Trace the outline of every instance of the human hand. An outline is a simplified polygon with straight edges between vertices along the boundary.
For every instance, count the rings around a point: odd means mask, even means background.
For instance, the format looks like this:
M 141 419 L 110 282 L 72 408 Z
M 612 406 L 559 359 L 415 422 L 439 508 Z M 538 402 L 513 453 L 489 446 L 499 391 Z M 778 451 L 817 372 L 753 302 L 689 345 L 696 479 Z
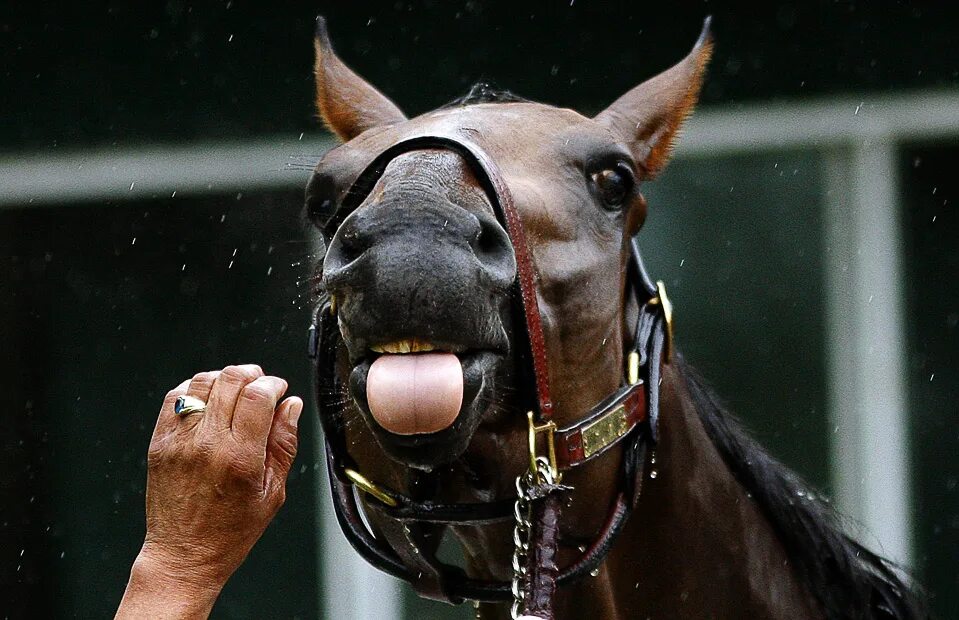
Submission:
M 146 495 L 147 530 L 145 541 L 136 561 L 117 617 L 156 616 L 160 608 L 138 606 L 155 600 L 163 604 L 164 617 L 203 617 L 209 612 L 221 588 L 246 557 L 284 501 L 287 476 L 297 450 L 297 423 L 304 404 L 297 396 L 280 401 L 288 386 L 283 379 L 265 375 L 258 365 L 242 365 L 199 374 L 169 392 L 164 400 L 148 453 L 148 475 Z M 178 417 L 173 410 L 177 397 L 189 394 L 207 403 L 205 411 Z

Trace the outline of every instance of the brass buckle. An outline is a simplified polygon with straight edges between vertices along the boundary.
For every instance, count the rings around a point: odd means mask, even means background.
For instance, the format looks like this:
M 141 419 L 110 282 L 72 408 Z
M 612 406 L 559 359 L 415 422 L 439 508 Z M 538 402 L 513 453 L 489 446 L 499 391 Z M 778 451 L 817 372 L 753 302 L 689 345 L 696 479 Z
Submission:
M 552 420 L 540 425 L 535 424 L 533 411 L 527 412 L 528 424 L 528 444 L 530 463 L 530 472 L 538 476 L 540 472 L 537 460 L 537 434 L 545 432 L 547 437 L 547 450 L 549 465 L 554 483 L 559 483 L 562 477 L 561 473 L 558 469 L 555 446 L 555 437 L 556 425 Z
M 666 287 L 663 281 L 656 281 L 657 297 L 656 297 L 647 302 L 654 305 L 658 304 L 662 306 L 665 320 L 667 334 L 664 353 L 666 364 L 671 361 L 673 346 L 673 306 L 666 293 Z
M 344 472 L 347 477 L 358 489 L 374 497 L 384 504 L 391 507 L 397 507 L 399 503 L 389 492 L 371 481 L 357 471 L 349 468 L 344 468 Z
M 630 385 L 635 385 L 639 380 L 639 365 L 640 357 L 638 351 L 634 351 L 629 353 L 627 360 L 627 380 Z

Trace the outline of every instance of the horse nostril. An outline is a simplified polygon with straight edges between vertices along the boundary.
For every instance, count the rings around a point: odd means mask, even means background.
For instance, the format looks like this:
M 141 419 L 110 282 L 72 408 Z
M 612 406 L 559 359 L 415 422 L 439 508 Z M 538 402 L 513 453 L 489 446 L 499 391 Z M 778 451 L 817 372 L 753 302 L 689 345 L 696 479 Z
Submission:
M 355 231 L 346 231 L 340 240 L 339 249 L 340 256 L 344 265 L 352 262 L 359 258 L 370 246 L 369 242 L 362 235 Z
M 515 275 L 515 259 L 511 243 L 506 233 L 497 222 L 483 218 L 479 218 L 479 229 L 471 245 L 474 253 L 486 272 L 493 277 L 494 281 L 503 284 L 511 283 Z
M 350 267 L 372 246 L 368 236 L 359 231 L 353 226 L 341 228 L 330 242 L 324 261 L 324 278 L 330 283 L 353 271 Z

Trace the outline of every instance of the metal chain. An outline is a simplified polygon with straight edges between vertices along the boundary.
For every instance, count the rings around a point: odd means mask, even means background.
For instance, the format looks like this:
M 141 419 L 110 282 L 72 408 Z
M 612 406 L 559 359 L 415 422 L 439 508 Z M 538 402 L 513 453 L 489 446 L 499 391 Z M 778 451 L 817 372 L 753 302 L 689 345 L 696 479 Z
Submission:
M 526 562 L 528 555 L 532 525 L 531 520 L 531 510 L 534 497 L 532 491 L 535 486 L 542 484 L 554 484 L 554 476 L 548 460 L 543 457 L 536 457 L 537 471 L 527 471 L 517 477 L 515 483 L 517 494 L 517 498 L 514 504 L 514 526 L 513 535 L 514 549 L 512 559 L 513 575 L 511 585 L 513 600 L 511 608 L 511 618 L 515 620 L 519 619 L 525 596 L 524 582 L 527 574 Z

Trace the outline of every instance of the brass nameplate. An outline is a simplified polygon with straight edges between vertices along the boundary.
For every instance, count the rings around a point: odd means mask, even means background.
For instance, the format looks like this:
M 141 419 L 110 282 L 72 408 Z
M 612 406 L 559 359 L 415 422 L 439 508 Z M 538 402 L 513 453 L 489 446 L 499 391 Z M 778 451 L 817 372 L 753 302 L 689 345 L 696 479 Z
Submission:
M 625 434 L 629 430 L 625 406 L 621 405 L 581 430 L 584 454 L 587 459 L 593 454 L 600 451 L 611 443 Z

